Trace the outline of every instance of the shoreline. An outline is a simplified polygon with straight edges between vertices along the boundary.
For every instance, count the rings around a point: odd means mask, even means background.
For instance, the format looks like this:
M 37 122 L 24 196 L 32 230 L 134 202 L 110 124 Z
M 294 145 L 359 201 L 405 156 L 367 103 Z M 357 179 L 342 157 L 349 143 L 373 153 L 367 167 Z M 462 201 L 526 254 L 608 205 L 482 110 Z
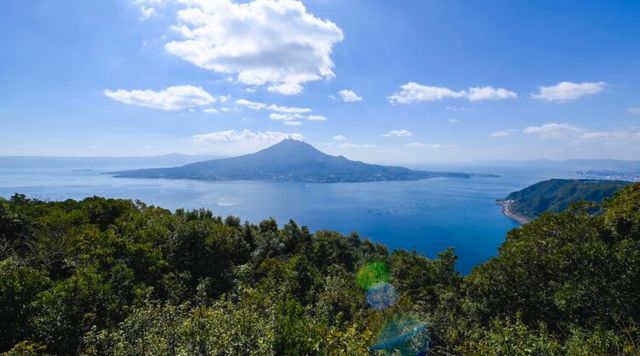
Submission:
M 506 216 L 517 222 L 522 225 L 527 223 L 531 221 L 532 220 L 515 212 L 512 209 L 514 201 L 512 200 L 498 200 L 496 201 L 502 208 L 502 213 Z

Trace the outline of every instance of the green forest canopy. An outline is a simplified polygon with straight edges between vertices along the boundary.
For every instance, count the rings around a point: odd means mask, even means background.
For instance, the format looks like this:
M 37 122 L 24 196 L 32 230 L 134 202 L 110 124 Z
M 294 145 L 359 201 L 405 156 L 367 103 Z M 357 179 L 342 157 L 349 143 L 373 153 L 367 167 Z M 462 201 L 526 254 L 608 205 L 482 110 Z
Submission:
M 604 199 L 612 197 L 617 192 L 631 183 L 626 181 L 606 180 L 576 179 L 551 179 L 545 181 L 539 182 L 516 192 L 509 194 L 505 200 L 510 200 L 514 201 L 513 210 L 517 213 L 531 219 L 546 211 L 558 212 L 566 210 L 572 203 L 582 202 L 601 203 Z
M 455 271 L 456 258 L 452 250 L 443 251 L 434 260 L 401 249 L 390 253 L 384 246 L 360 239 L 356 234 L 345 236 L 327 230 L 313 233 L 291 221 L 280 228 L 273 219 L 250 225 L 234 217 L 220 218 L 206 210 L 172 211 L 135 202 L 94 197 L 80 201 L 44 202 L 17 195 L 0 201 L 0 350 L 13 354 L 166 355 L 177 354 L 244 355 L 358 355 L 390 353 L 389 349 L 369 350 L 381 336 L 400 323 L 412 322 L 429 330 L 429 355 L 586 355 L 639 354 L 640 350 L 640 184 L 633 184 L 602 204 L 602 214 L 592 215 L 586 207 L 577 206 L 560 213 L 545 213 L 526 225 L 509 232 L 497 256 L 478 266 L 466 277 Z M 398 301 L 385 310 L 370 309 L 360 284 L 391 283 Z

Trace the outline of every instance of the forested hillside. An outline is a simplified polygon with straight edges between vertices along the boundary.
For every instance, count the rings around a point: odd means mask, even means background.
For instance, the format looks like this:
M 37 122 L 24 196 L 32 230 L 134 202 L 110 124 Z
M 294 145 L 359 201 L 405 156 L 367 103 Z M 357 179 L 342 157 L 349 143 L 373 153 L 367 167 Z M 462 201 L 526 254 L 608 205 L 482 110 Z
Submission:
M 546 211 L 558 212 L 566 210 L 571 204 L 581 201 L 595 203 L 601 203 L 604 199 L 612 197 L 617 192 L 632 182 L 625 181 L 580 179 L 551 179 L 534 184 L 519 191 L 510 194 L 503 200 L 508 201 L 513 201 L 511 207 L 514 212 L 527 218 L 531 219 Z
M 280 228 L 272 219 L 253 226 L 233 217 L 221 218 L 206 210 L 173 212 L 135 202 L 94 197 L 81 201 L 45 202 L 18 196 L 0 200 L 0 352 L 11 354 L 162 355 L 185 354 L 218 355 L 357 355 L 393 353 L 443 355 L 637 355 L 640 351 L 640 183 L 626 187 L 602 207 L 603 214 L 593 215 L 581 207 L 559 213 L 548 213 L 509 233 L 497 256 L 463 276 L 455 271 L 456 258 L 452 250 L 444 251 L 434 260 L 406 251 L 388 251 L 385 247 L 359 238 L 326 231 L 313 233 L 291 221 Z

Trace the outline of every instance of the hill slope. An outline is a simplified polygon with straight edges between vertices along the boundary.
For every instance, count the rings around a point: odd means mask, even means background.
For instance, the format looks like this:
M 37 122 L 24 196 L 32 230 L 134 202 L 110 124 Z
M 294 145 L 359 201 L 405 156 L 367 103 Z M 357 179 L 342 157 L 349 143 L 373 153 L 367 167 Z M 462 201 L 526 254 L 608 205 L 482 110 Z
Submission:
M 402 180 L 413 180 L 437 177 L 457 177 L 466 178 L 472 175 L 461 173 L 422 171 L 412 170 L 408 168 L 367 164 L 362 162 L 349 160 L 342 156 L 334 156 L 328 155 L 303 142 L 294 140 L 285 140 L 273 146 L 254 153 L 232 158 L 203 161 L 178 167 L 146 169 L 123 171 L 113 173 L 118 177 L 186 179 L 209 180 L 255 180 L 278 181 L 317 182 L 352 182 Z
M 612 197 L 615 193 L 631 183 L 625 181 L 603 180 L 573 179 L 552 179 L 537 183 L 521 190 L 511 193 L 504 199 L 499 201 L 503 206 L 506 215 L 522 223 L 534 218 L 545 211 L 559 212 L 564 210 L 572 204 L 581 201 L 600 203 L 606 198 Z

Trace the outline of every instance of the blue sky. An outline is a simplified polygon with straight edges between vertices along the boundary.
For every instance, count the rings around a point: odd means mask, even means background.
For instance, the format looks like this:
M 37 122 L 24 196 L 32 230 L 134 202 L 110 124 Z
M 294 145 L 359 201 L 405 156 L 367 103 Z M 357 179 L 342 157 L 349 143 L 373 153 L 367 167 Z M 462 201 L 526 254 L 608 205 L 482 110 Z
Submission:
M 259 0 L 251 1 L 209 0 L 122 0 L 100 1 L 60 0 L 7 0 L 0 2 L 0 31 L 3 49 L 0 53 L 0 155 L 151 155 L 173 153 L 232 155 L 254 151 L 287 137 L 303 139 L 325 151 L 367 161 L 405 163 L 493 159 L 640 158 L 640 3 L 636 1 L 437 1 Z

